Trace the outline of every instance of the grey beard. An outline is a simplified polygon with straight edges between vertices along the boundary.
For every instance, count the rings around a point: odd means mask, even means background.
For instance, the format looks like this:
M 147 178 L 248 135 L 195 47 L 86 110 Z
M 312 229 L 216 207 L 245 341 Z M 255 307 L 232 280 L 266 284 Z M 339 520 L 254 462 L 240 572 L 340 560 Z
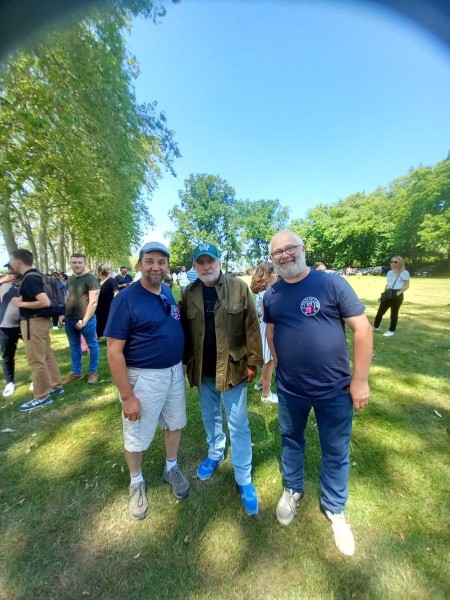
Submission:
M 214 273 L 209 275 L 199 275 L 199 279 L 204 283 L 206 284 L 210 283 L 214 283 L 218 281 L 220 277 L 220 271 L 218 274 Z
M 159 286 L 162 282 L 164 277 L 162 275 L 157 278 L 156 277 L 149 274 L 145 278 L 148 283 L 152 286 Z
M 279 264 L 276 265 L 276 269 L 283 279 L 289 279 L 297 277 L 301 274 L 307 269 L 307 265 L 303 261 L 300 263 L 297 262 L 292 265 L 285 267 Z

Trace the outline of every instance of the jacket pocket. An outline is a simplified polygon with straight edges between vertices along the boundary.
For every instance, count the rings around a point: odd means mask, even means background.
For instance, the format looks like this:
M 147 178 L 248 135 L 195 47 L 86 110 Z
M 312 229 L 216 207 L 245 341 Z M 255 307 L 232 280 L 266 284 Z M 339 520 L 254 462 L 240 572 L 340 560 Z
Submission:
M 238 362 L 247 356 L 247 347 L 244 345 L 230 349 L 229 352 L 232 361 L 234 362 Z

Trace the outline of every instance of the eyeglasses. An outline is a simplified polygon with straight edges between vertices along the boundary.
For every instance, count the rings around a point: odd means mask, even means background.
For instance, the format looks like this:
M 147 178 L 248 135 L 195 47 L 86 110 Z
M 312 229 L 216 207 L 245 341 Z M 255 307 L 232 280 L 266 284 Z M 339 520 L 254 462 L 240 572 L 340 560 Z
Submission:
M 391 260 L 391 264 L 396 264 L 400 261 L 395 260 Z
M 298 244 L 300 245 L 290 245 L 286 247 L 283 249 L 276 250 L 272 252 L 270 256 L 274 259 L 278 260 L 282 257 L 283 253 L 287 253 L 285 254 L 289 256 L 294 256 L 297 250 L 297 248 L 302 246 L 302 244 Z
M 171 314 L 171 306 L 167 298 L 164 294 L 160 294 L 159 296 L 162 302 L 164 310 L 167 315 Z

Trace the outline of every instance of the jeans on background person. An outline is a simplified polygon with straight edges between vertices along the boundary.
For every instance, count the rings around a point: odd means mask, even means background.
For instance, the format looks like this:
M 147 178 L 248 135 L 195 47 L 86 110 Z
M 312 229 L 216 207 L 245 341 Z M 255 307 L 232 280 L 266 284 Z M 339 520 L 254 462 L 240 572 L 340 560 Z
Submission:
M 321 504 L 323 508 L 335 514 L 343 512 L 348 496 L 349 450 L 352 429 L 353 407 L 350 394 L 346 392 L 329 400 L 306 400 L 286 393 L 278 389 L 279 409 L 279 425 L 282 442 L 282 472 L 285 482 L 285 487 L 298 492 L 304 493 L 304 477 L 305 431 L 309 413 L 313 407 L 316 419 L 322 455 L 322 461 L 320 475 Z
M 94 315 L 82 329 L 78 329 L 74 326 L 80 320 L 67 317 L 64 318 L 66 332 L 69 343 L 72 367 L 72 372 L 76 375 L 82 374 L 82 361 L 81 334 L 85 338 L 89 351 L 89 373 L 97 373 L 99 362 L 99 346 L 96 331 L 96 318 Z
M 227 392 L 216 391 L 214 378 L 203 376 L 201 381 L 200 400 L 203 423 L 207 435 L 208 457 L 213 460 L 220 460 L 224 454 L 226 442 L 226 436 L 223 430 L 221 402 L 223 398 L 230 436 L 231 454 L 231 463 L 233 467 L 236 483 L 242 486 L 251 483 L 252 455 L 251 436 L 247 411 L 247 384 L 245 380 Z
M 10 383 L 14 383 L 15 369 L 15 357 L 20 331 L 20 327 L 11 327 L 9 328 L 0 328 L 0 348 L 2 355 L 2 367 L 6 382 L 6 384 Z

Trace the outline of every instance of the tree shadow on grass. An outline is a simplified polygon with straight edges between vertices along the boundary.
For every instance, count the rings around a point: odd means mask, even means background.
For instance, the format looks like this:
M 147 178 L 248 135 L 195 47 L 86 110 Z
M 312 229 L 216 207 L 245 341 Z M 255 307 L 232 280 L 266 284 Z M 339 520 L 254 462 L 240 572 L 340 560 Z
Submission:
M 443 570 L 436 572 L 436 557 L 418 550 L 425 542 L 433 550 L 445 541 L 445 531 L 431 531 L 417 519 L 409 525 L 406 515 L 391 516 L 387 527 L 373 522 L 393 511 L 392 504 L 399 495 L 418 495 L 413 484 L 391 469 L 393 452 L 402 459 L 401 449 L 380 443 L 376 430 L 387 424 L 399 439 L 411 434 L 411 421 L 429 407 L 416 404 L 408 407 L 406 395 L 397 405 L 373 404 L 366 413 L 355 418 L 351 460 L 357 463 L 349 478 L 355 500 L 349 502 L 350 519 L 356 522 L 357 555 L 352 559 L 341 558 L 332 544 L 329 526 L 318 510 L 318 475 L 320 467 L 320 450 L 313 415 L 308 426 L 305 475 L 308 491 L 296 520 L 288 529 L 279 526 L 273 512 L 282 488 L 279 472 L 261 481 L 261 515 L 251 519 L 244 514 L 235 486 L 231 465 L 228 458 L 209 482 L 196 482 L 196 467 L 207 449 L 196 392 L 188 393 L 189 421 L 180 447 L 179 461 L 192 486 L 189 499 L 178 504 L 161 478 L 165 455 L 162 433 L 158 433 L 142 464 L 148 485 L 151 511 L 143 522 L 132 522 L 127 513 L 128 475 L 124 467 L 120 418 L 115 398 L 83 403 L 75 394 L 56 410 L 52 410 L 31 421 L 20 421 L 17 436 L 1 443 L 10 456 L 16 444 L 23 444 L 36 424 L 40 423 L 39 444 L 28 458 L 11 460 L 2 473 L 15 485 L 10 490 L 2 488 L 2 540 L 6 540 L 7 570 L 4 576 L 10 598 L 14 600 L 92 598 L 166 599 L 311 598 L 364 598 L 376 600 L 393 597 L 382 580 L 399 560 L 416 571 L 411 574 L 434 598 L 444 597 Z M 255 481 L 280 460 L 280 445 L 277 418 L 273 408 L 250 402 L 250 419 L 254 448 Z M 91 419 L 96 425 L 96 434 L 79 442 L 81 449 L 74 460 L 63 454 L 61 471 L 45 469 L 45 452 L 66 436 L 64 430 L 75 432 Z M 425 471 L 427 459 L 445 452 L 439 431 L 429 438 L 427 451 L 421 457 L 404 455 Z M 364 489 L 370 489 L 369 499 L 371 514 L 365 515 Z M 44 459 L 39 469 L 32 457 L 42 451 Z M 439 490 L 429 507 L 433 509 L 443 498 Z M 429 424 L 425 424 L 417 434 L 422 436 Z M 400 527 L 405 539 L 398 539 Z

